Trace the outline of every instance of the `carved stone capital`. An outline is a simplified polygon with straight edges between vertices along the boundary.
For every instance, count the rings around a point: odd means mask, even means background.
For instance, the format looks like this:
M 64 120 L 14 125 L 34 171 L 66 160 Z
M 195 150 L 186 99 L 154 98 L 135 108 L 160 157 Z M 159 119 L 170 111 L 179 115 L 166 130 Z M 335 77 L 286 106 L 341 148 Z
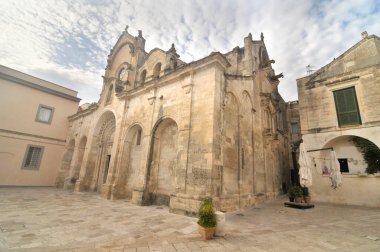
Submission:
M 192 88 L 193 84 L 191 83 L 187 83 L 189 84 L 184 84 L 182 87 L 187 95 L 188 94 L 192 91 Z

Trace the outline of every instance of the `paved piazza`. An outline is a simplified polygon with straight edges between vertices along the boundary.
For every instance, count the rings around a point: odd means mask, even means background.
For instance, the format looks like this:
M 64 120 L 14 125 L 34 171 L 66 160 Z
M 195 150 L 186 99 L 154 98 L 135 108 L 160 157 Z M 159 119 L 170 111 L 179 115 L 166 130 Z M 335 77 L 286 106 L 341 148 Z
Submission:
M 227 214 L 226 236 L 203 242 L 197 232 L 196 218 L 188 217 L 169 213 L 168 208 L 155 206 L 143 207 L 134 205 L 125 201 L 108 201 L 93 193 L 74 193 L 52 188 L 11 188 L 1 187 L 0 192 L 0 251 L 112 251 L 228 251 L 380 251 L 380 209 L 317 203 L 314 209 L 301 210 L 283 207 L 284 197 L 247 210 Z

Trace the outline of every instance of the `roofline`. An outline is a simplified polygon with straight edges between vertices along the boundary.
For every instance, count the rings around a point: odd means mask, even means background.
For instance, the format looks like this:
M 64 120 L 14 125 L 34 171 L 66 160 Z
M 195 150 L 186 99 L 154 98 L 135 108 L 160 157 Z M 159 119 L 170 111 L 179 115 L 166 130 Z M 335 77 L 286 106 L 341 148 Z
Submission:
M 78 91 L 63 86 L 46 80 L 40 78 L 26 73 L 20 71 L 6 66 L 0 64 L 0 67 L 6 68 L 12 71 L 18 72 L 19 73 L 23 75 L 27 75 L 28 76 L 42 81 L 57 86 L 68 90 L 71 91 L 78 93 Z
M 66 99 L 78 102 L 81 100 L 80 98 L 70 95 L 64 93 L 59 91 L 48 88 L 26 80 L 1 72 L 0 73 L 0 78 L 6 80 L 35 89 L 40 91 L 54 95 Z M 4 66 L 0 65 L 1 66 L 20 73 L 49 83 L 63 88 L 74 92 L 77 93 L 77 91 L 69 89 L 65 87 L 63 87 L 54 83 L 49 82 L 21 72 Z
M 309 75 L 307 75 L 303 77 L 297 78 L 296 81 L 303 79 L 307 77 L 313 78 L 312 77 L 317 75 L 326 68 L 331 65 L 338 60 L 342 59 L 347 53 L 351 51 L 357 47 L 361 44 L 370 39 L 375 39 L 380 40 L 380 38 L 377 36 L 373 34 L 362 39 L 356 43 L 348 49 L 342 53 L 342 54 L 335 58 L 330 62 L 323 66 L 313 73 Z

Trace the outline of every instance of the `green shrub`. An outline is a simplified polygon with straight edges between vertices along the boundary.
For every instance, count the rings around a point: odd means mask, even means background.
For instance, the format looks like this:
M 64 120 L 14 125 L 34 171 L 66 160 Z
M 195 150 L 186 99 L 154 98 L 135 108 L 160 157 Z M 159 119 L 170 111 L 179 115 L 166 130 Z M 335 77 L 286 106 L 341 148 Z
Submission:
M 288 195 L 289 193 L 289 197 L 294 198 L 295 196 L 295 192 L 294 188 L 296 187 L 292 186 L 289 188 Z
M 216 226 L 216 217 L 214 208 L 212 204 L 212 200 L 211 199 L 207 199 L 205 200 L 204 200 L 199 209 L 199 219 L 198 224 L 201 226 L 210 228 Z
M 368 140 L 360 137 L 351 137 L 351 140 L 354 144 L 359 150 L 362 153 L 363 157 L 366 162 L 368 166 L 366 169 L 366 173 L 372 174 L 380 171 L 380 150 L 375 144 Z
M 308 187 L 302 187 L 303 195 L 304 196 L 309 196 L 309 192 Z
M 293 187 L 294 193 L 294 197 L 302 197 L 303 195 L 303 191 L 301 187 L 299 186 L 295 186 Z

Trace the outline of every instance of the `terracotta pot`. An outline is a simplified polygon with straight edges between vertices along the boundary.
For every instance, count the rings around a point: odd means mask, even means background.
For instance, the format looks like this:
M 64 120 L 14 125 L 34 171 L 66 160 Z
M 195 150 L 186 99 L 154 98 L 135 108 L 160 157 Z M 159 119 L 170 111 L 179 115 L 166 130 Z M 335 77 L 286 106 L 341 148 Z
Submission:
M 304 196 L 304 199 L 305 203 L 311 203 L 311 197 L 309 196 Z
M 298 203 L 302 203 L 302 197 L 295 197 L 295 202 Z
M 202 237 L 206 240 L 208 240 L 212 239 L 214 235 L 215 227 L 210 228 L 204 227 L 203 227 L 198 224 L 198 231 Z

